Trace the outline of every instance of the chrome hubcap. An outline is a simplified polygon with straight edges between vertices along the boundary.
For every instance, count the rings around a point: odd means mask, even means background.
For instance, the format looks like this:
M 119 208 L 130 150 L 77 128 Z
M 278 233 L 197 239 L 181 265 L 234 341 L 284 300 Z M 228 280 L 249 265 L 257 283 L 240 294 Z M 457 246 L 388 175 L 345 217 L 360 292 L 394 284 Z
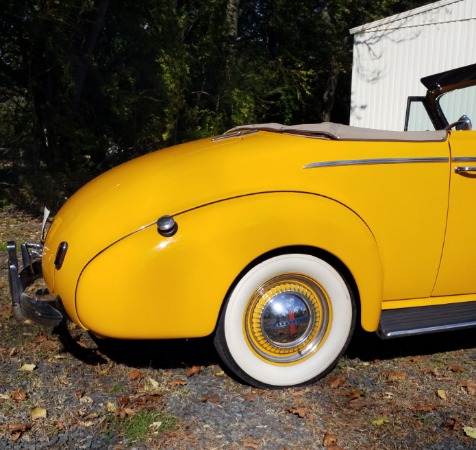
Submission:
M 249 344 L 256 353 L 263 358 L 275 363 L 293 363 L 307 357 L 317 349 L 325 337 L 329 324 L 330 313 L 329 301 L 322 287 L 313 279 L 301 274 L 283 274 L 269 280 L 256 290 L 250 299 L 244 318 L 244 326 Z

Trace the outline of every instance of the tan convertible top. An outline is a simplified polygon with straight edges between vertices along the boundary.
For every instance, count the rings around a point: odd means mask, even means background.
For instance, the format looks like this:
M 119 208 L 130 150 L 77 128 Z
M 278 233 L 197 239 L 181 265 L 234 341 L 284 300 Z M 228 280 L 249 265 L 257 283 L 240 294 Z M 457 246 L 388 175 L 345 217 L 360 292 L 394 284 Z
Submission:
M 255 124 L 240 126 L 231 129 L 226 133 L 234 133 L 249 130 L 259 130 L 299 135 L 303 136 L 348 141 L 399 141 L 428 142 L 445 141 L 448 134 L 447 130 L 429 131 L 394 131 L 378 130 L 355 127 L 329 122 L 314 124 L 305 124 L 288 126 L 277 123 Z

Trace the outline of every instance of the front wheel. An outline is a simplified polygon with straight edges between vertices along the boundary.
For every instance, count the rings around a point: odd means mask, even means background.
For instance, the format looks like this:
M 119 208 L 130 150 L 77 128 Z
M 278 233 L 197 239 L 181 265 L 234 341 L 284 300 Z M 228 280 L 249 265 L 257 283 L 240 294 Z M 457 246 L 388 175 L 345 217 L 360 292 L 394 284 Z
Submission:
M 220 356 L 229 369 L 247 383 L 259 387 L 295 386 L 315 381 L 333 368 L 349 342 L 355 323 L 355 304 L 350 291 L 344 279 L 333 267 L 323 260 L 310 255 L 300 254 L 285 254 L 268 259 L 253 267 L 239 280 L 227 299 L 219 320 L 215 337 L 215 346 Z

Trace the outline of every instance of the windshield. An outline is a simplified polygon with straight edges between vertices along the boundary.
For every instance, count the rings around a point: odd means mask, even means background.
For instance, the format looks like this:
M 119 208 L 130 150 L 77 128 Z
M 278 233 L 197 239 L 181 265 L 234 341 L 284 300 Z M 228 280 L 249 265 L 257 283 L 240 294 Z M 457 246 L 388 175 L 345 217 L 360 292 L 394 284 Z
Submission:
M 438 100 L 439 106 L 446 119 L 449 124 L 456 122 L 461 116 L 466 115 L 475 123 L 476 121 L 476 86 L 471 86 L 451 91 L 441 96 Z

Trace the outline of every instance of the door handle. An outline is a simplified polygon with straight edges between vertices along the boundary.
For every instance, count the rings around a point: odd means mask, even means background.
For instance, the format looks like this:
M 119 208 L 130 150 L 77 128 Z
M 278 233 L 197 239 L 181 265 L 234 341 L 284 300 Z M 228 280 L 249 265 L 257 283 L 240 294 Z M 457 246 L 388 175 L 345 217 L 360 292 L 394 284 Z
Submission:
M 458 166 L 456 167 L 455 168 L 455 173 L 458 174 L 466 173 L 471 172 L 475 172 L 476 174 L 476 166 Z

